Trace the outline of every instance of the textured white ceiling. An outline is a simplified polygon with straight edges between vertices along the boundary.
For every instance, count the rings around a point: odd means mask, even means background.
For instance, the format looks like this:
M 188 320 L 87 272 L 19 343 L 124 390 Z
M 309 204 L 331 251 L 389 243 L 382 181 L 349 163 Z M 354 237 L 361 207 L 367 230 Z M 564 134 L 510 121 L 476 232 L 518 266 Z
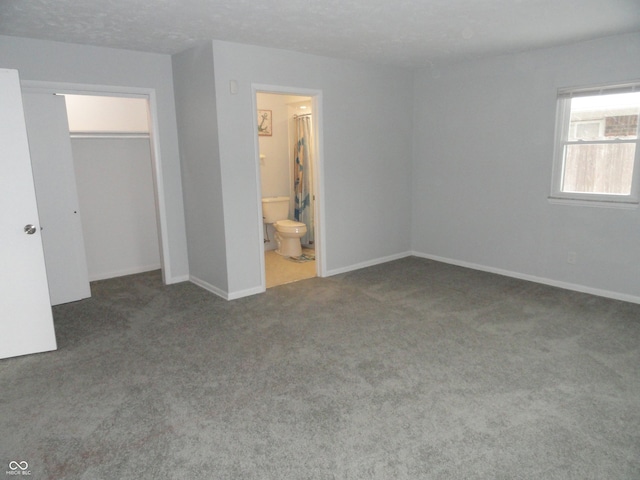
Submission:
M 294 50 L 322 55 L 411 67 L 533 49 L 640 30 L 640 0 L 81 0 L 0 0 L 0 34 L 171 54 L 179 52 L 204 41 L 215 39 Z

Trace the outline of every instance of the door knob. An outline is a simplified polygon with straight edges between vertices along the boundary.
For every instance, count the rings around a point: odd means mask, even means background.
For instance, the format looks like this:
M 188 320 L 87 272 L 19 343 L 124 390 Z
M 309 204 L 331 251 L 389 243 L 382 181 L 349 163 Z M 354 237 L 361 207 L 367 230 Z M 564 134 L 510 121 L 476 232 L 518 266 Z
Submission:
M 35 226 L 31 224 L 27 224 L 24 228 L 24 232 L 29 235 L 31 235 L 35 233 L 36 232 L 36 228 Z

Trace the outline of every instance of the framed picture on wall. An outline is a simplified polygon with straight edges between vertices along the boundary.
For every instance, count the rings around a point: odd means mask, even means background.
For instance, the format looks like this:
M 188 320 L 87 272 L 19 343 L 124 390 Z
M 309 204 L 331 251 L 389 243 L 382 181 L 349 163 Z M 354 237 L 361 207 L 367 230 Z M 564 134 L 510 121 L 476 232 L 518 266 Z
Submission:
M 258 134 L 261 136 L 272 136 L 272 110 L 258 110 Z

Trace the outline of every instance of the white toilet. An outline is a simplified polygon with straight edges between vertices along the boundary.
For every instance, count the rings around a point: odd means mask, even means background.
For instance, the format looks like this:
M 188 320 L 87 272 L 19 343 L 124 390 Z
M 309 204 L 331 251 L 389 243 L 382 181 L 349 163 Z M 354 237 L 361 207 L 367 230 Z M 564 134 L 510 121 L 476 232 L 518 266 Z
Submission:
M 277 243 L 276 253 L 284 256 L 293 257 L 300 257 L 302 253 L 300 238 L 306 234 L 307 231 L 306 224 L 288 219 L 289 205 L 289 197 L 282 196 L 280 197 L 267 197 L 262 199 L 263 221 L 267 224 L 273 224 L 276 231 L 275 235 Z

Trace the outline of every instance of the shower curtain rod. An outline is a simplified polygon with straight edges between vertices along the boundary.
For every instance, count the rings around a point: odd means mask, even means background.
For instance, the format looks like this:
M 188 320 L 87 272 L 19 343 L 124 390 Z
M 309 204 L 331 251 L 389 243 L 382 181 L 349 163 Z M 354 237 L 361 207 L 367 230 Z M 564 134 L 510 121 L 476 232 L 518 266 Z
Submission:
M 311 116 L 314 114 L 310 113 L 306 113 L 308 114 L 299 114 L 301 115 L 294 114 L 293 118 L 294 117 L 295 118 L 307 116 Z

